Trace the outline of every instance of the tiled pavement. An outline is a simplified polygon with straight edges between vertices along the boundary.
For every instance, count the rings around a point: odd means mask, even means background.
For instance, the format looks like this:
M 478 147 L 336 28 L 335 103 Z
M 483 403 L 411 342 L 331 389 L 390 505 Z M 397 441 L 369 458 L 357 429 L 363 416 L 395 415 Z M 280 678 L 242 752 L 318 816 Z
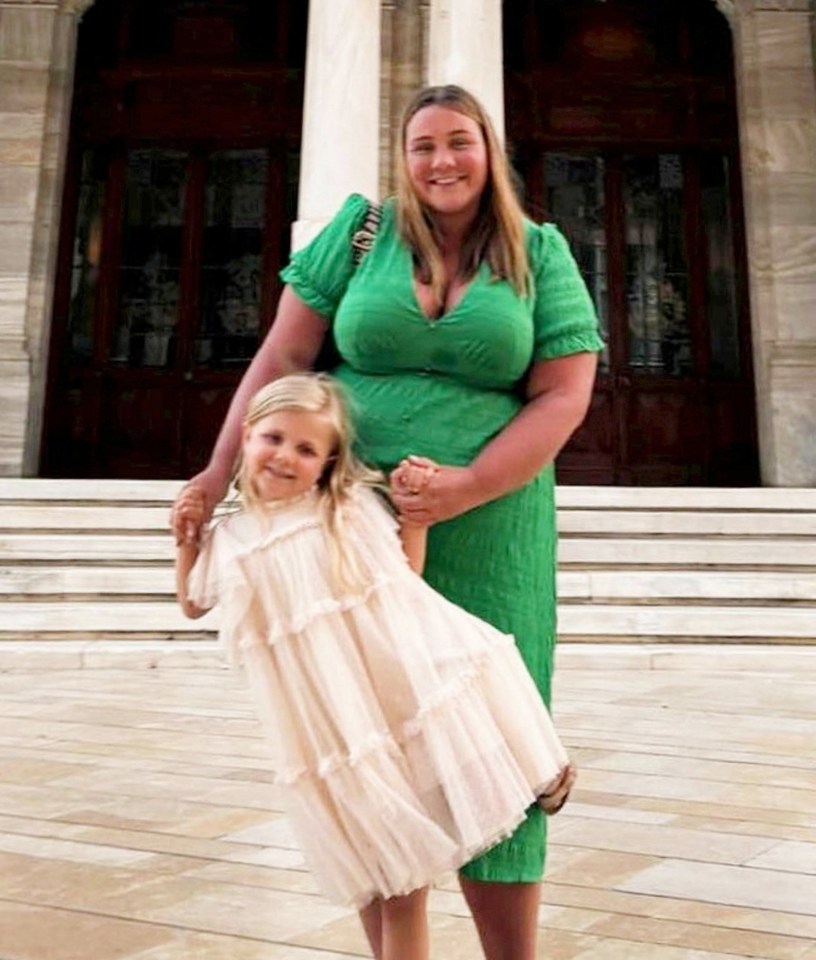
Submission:
M 0 960 L 330 960 L 368 956 L 354 916 L 317 896 L 281 817 L 261 738 L 236 677 L 208 662 L 148 670 L 122 660 L 120 666 L 94 669 L 21 669 L 0 674 Z M 718 649 L 581 647 L 562 650 L 557 678 L 556 720 L 582 771 L 573 802 L 553 822 L 550 865 L 543 895 L 540 956 L 549 960 L 701 960 L 816 960 L 816 649 Z M 432 896 L 433 956 L 439 960 L 470 960 L 481 956 L 455 880 L 448 876 Z

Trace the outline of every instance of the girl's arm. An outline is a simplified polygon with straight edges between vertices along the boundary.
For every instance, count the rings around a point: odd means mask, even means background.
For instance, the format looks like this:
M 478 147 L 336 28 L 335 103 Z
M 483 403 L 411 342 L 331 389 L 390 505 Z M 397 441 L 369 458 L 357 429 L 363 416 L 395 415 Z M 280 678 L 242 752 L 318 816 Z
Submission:
M 325 338 L 328 327 L 327 322 L 286 286 L 281 296 L 274 322 L 242 378 L 230 405 L 207 466 L 190 480 L 186 488 L 194 487 L 204 494 L 203 511 L 186 510 L 177 497 L 171 515 L 171 526 L 178 542 L 197 540 L 202 523 L 209 519 L 216 505 L 226 493 L 239 452 L 242 425 L 249 399 L 264 385 L 272 380 L 287 374 L 308 369 L 313 365 Z
M 415 496 L 426 487 L 439 468 L 436 462 L 424 457 L 412 455 L 402 460 L 399 465 L 391 474 L 392 495 L 398 491 L 403 491 L 410 496 Z M 424 569 L 427 547 L 427 526 L 408 523 L 403 516 L 401 520 L 400 533 L 403 549 L 413 571 L 421 575 Z
M 534 478 L 543 467 L 551 462 L 583 420 L 591 399 L 597 361 L 596 353 L 579 353 L 534 363 L 531 369 L 527 389 L 527 402 L 515 418 L 465 467 L 440 466 L 424 488 L 414 495 L 395 487 L 392 497 L 397 509 L 409 522 L 429 525 L 458 515 L 519 488 Z
M 198 607 L 189 599 L 187 584 L 189 575 L 201 551 L 197 536 L 194 540 L 178 542 L 176 547 L 175 564 L 176 590 L 177 601 L 186 617 L 196 619 L 204 615 L 207 611 Z M 181 490 L 176 499 L 176 504 L 179 510 L 190 516 L 198 515 L 204 511 L 204 493 L 197 488 L 188 485 Z
M 400 528 L 400 537 L 403 549 L 408 560 L 409 565 L 414 572 L 421 575 L 425 566 L 428 527 L 402 522 Z
M 178 602 L 185 616 L 191 619 L 198 619 L 208 611 L 198 607 L 189 598 L 187 590 L 188 576 L 194 565 L 199 553 L 199 546 L 195 543 L 184 542 L 176 546 L 176 553 L 175 569 L 176 577 L 176 593 Z

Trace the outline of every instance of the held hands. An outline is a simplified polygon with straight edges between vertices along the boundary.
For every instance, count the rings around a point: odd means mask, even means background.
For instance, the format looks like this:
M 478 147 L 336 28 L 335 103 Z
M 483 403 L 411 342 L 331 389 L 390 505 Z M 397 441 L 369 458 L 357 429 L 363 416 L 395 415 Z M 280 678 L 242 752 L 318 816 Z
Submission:
M 178 546 L 184 543 L 195 543 L 199 541 L 202 529 L 212 515 L 216 505 L 222 497 L 224 492 L 221 485 L 204 471 L 191 479 L 180 491 L 171 510 L 170 525 Z
M 393 470 L 389 477 L 393 501 L 404 521 L 413 524 L 426 526 L 449 519 L 475 507 L 480 501 L 477 495 L 475 477 L 470 467 L 442 466 L 425 457 L 410 455 Z

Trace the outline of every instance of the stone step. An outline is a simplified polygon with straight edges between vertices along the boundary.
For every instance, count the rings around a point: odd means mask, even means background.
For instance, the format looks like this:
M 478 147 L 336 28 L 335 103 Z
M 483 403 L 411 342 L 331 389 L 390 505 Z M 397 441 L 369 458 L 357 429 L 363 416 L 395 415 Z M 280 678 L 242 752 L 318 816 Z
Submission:
M 563 604 L 582 602 L 624 602 L 629 604 L 668 601 L 676 603 L 713 602 L 737 604 L 746 603 L 811 603 L 816 617 L 816 572 L 796 572 L 752 571 L 748 572 L 713 570 L 635 570 L 619 568 L 612 570 L 560 570 L 558 576 L 558 595 Z
M 718 566 L 771 568 L 816 566 L 816 539 L 747 539 L 725 538 L 698 539 L 667 537 L 639 538 L 582 538 L 564 537 L 559 543 L 559 562 L 562 567 L 617 566 L 714 567 Z M 60 562 L 169 563 L 173 559 L 174 545 L 169 534 L 109 533 L 100 534 L 94 531 L 80 536 L 60 533 L 0 533 L 0 557 L 5 564 L 33 561 Z
M 570 487 L 558 489 L 560 638 L 575 641 L 735 642 L 816 643 L 816 490 L 716 490 Z M 173 542 L 167 528 L 170 504 L 180 481 L 81 481 L 0 479 L 0 640 L 69 642 L 107 637 L 124 644 L 177 638 L 195 643 L 213 639 L 219 612 L 196 622 L 185 619 L 174 603 Z
M 699 639 L 760 639 L 791 642 L 816 640 L 816 619 L 813 608 L 723 607 L 685 608 L 662 606 L 592 604 L 580 606 L 561 605 L 559 612 L 559 637 L 564 640 L 632 637 L 636 638 Z M 0 602 L 0 638 L 88 635 L 117 636 L 202 636 L 217 628 L 219 617 L 218 609 L 195 621 L 186 619 L 172 600 L 138 602 L 98 601 L 92 604 L 78 604 L 71 602 Z
M 150 634 L 173 635 L 202 634 L 217 628 L 218 611 L 214 610 L 198 620 L 191 620 L 185 617 L 174 600 L 119 602 L 98 600 L 91 604 L 78 604 L 74 602 L 0 602 L 0 635 L 83 634 L 132 634 L 139 635 Z
M 767 642 L 792 641 L 816 642 L 816 609 L 792 607 L 780 608 L 741 606 L 691 608 L 671 606 L 591 605 L 563 606 L 559 607 L 559 638 L 574 640 L 631 637 L 641 639 L 664 638 L 681 641 L 695 639 L 719 640 L 742 639 Z
M 750 512 L 701 511 L 678 510 L 661 512 L 656 511 L 608 509 L 604 510 L 584 510 L 560 508 L 557 515 L 559 533 L 563 536 L 622 536 L 747 537 L 762 537 L 769 536 L 791 538 L 816 537 L 816 513 L 800 510 L 785 512 L 756 511 Z
M 806 569 L 816 567 L 816 540 L 809 540 L 709 538 L 694 539 L 670 537 L 636 538 L 565 538 L 559 542 L 559 564 L 563 567 L 610 567 L 639 566 L 710 568 L 722 567 L 733 568 L 749 567 L 761 569 L 794 568 Z
M 759 537 L 768 536 L 792 538 L 816 537 L 816 514 L 804 510 L 736 512 L 716 511 L 656 511 L 609 509 L 605 510 L 585 510 L 564 508 L 558 510 L 558 529 L 561 536 L 685 536 Z M 168 536 L 169 506 L 135 506 L 127 504 L 89 503 L 83 505 L 54 503 L 49 501 L 14 503 L 0 501 L 0 531 L 10 533 L 29 530 L 41 533 L 102 533 L 129 532 Z
M 709 602 L 730 602 L 734 603 L 807 602 L 816 604 L 816 573 L 781 573 L 769 571 L 733 572 L 717 570 L 648 570 L 617 569 L 613 570 L 561 570 L 558 575 L 558 592 L 563 603 L 600 602 L 650 603 L 667 599 L 676 603 Z M 0 597 L 11 598 L 33 597 L 63 599 L 70 596 L 77 602 L 93 602 L 104 597 L 132 595 L 135 600 L 170 597 L 174 594 L 174 576 L 169 562 L 150 566 L 80 565 L 54 565 L 31 563 L 0 566 Z
M 771 511 L 816 511 L 816 488 L 731 488 L 560 486 L 556 490 L 557 508 L 605 510 L 614 509 L 652 510 L 663 512 L 676 510 Z M 0 502 L 49 501 L 53 503 L 96 503 L 106 502 L 169 506 L 184 481 L 178 480 L 132 480 L 17 478 L 0 478 Z
M 150 566 L 119 566 L 111 565 L 95 566 L 74 564 L 61 566 L 36 564 L 0 565 L 0 596 L 13 597 L 47 595 L 57 597 L 72 596 L 81 597 L 84 602 L 108 595 L 133 595 L 136 599 L 148 595 L 158 596 L 174 594 L 174 576 L 169 563 Z
M 608 510 L 614 509 L 653 510 L 663 512 L 678 510 L 704 511 L 709 510 L 740 511 L 816 511 L 816 488 L 727 488 L 560 486 L 556 490 L 557 508 Z
M 19 530 L 55 533 L 60 532 L 72 532 L 83 533 L 125 531 L 169 535 L 168 521 L 170 508 L 163 505 L 158 507 L 109 504 L 64 505 L 45 502 L 38 503 L 11 504 L 0 502 L 0 531 L 15 532 Z

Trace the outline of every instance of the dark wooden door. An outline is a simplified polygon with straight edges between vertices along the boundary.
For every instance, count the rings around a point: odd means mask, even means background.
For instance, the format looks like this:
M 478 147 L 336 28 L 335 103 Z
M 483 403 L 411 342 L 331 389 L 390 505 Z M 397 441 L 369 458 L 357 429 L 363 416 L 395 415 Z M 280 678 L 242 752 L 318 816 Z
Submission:
M 160 4 L 99 1 L 81 27 L 72 139 L 66 182 L 59 275 L 55 297 L 48 398 L 41 473 L 54 476 L 177 477 L 188 475 L 204 464 L 236 384 L 270 322 L 278 290 L 277 272 L 288 254 L 288 228 L 294 215 L 301 116 L 305 14 L 290 22 L 288 4 L 173 2 Z
M 558 459 L 559 481 L 656 485 L 751 484 L 758 478 L 738 149 L 728 26 L 709 2 L 667 2 L 656 16 L 654 4 L 630 2 L 523 3 L 505 5 L 507 39 L 509 139 L 526 189 L 527 204 L 535 216 L 555 222 L 567 235 L 598 309 L 607 342 L 588 419 Z

